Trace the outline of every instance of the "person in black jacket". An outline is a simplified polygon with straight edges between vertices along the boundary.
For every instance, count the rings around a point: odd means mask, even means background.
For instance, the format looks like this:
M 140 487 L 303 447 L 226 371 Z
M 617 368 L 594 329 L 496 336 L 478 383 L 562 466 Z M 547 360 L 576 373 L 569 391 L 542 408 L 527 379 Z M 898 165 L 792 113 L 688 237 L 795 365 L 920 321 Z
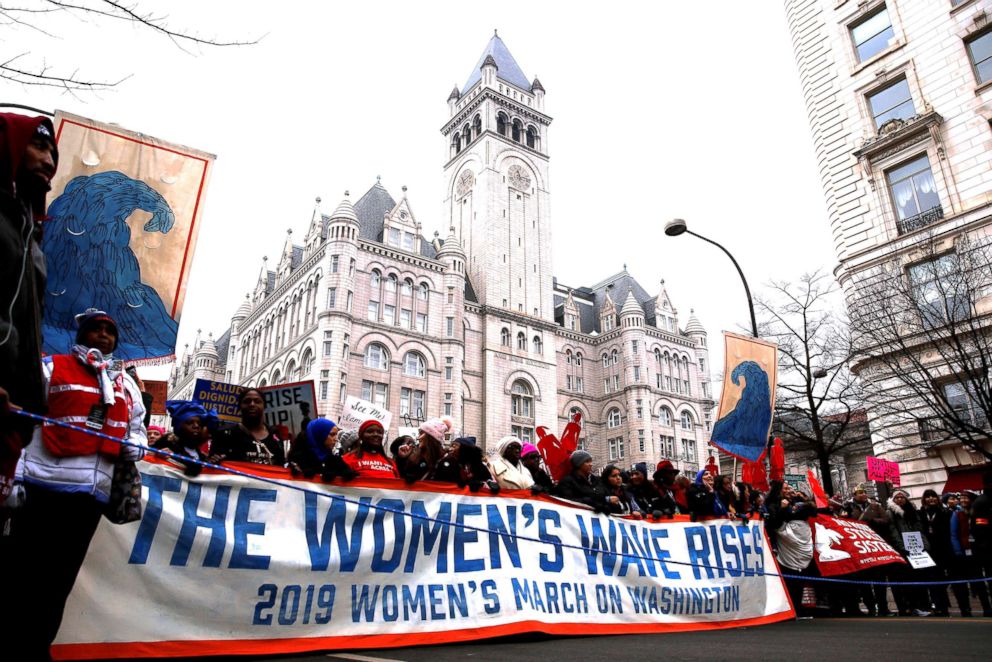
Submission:
M 349 480 L 354 477 L 354 473 L 333 450 L 337 442 L 339 427 L 336 423 L 326 418 L 317 418 L 310 421 L 294 441 L 288 457 L 288 467 L 294 476 L 301 474 L 307 478 L 320 474 L 323 480 L 328 482 L 339 476 Z
M 626 487 L 633 496 L 639 510 L 645 515 L 651 515 L 655 510 L 652 506 L 659 495 L 657 488 L 648 480 L 647 465 L 644 461 L 633 465 L 630 470 L 630 480 Z
M 690 486 L 687 496 L 690 513 L 694 521 L 703 517 L 712 517 L 717 514 L 715 507 L 716 501 L 715 478 L 707 469 L 702 469 L 697 473 L 694 483 Z
M 630 516 L 636 519 L 641 519 L 643 515 L 630 491 L 626 487 L 623 481 L 622 473 L 616 465 L 607 465 L 601 473 L 600 480 L 607 498 L 606 512 L 611 515 Z M 610 497 L 617 497 L 615 503 Z
M 930 554 L 937 566 L 928 570 L 932 581 L 940 581 L 946 578 L 949 564 L 953 562 L 950 527 L 951 512 L 941 502 L 939 495 L 932 489 L 926 489 L 922 496 L 922 507 L 919 512 L 924 535 L 930 547 Z M 949 617 L 948 584 L 936 584 L 928 587 L 935 616 Z
M 494 494 L 499 492 L 499 487 L 489 471 L 484 461 L 481 448 L 477 445 L 475 437 L 468 436 L 455 439 L 451 446 L 449 451 L 438 463 L 430 480 L 453 483 L 461 487 L 467 486 L 471 492 L 478 492 L 484 485 Z
M 521 460 L 525 467 L 529 470 L 534 481 L 534 485 L 531 487 L 532 493 L 536 494 L 553 492 L 554 486 L 554 482 L 551 476 L 542 467 L 543 459 L 537 447 L 532 444 L 524 443 L 521 453 Z
M 601 484 L 593 475 L 593 468 L 592 457 L 587 451 L 577 450 L 570 455 L 570 463 L 573 468 L 571 473 L 561 479 L 555 489 L 555 495 L 565 499 L 586 505 L 598 512 L 608 512 L 608 506 L 619 504 L 620 499 L 615 496 L 607 496 L 606 492 Z
M 273 429 L 266 424 L 264 419 L 265 403 L 262 393 L 257 388 L 247 388 L 241 391 L 238 401 L 241 418 L 239 423 L 219 430 L 212 438 L 211 455 L 219 461 L 235 461 L 267 465 L 282 466 L 286 465 L 286 455 L 282 440 L 277 437 Z

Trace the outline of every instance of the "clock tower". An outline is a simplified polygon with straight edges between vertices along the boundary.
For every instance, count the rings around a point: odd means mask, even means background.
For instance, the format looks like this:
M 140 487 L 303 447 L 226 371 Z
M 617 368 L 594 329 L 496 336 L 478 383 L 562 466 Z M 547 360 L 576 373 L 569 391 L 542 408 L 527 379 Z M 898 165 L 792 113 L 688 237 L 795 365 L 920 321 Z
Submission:
M 446 185 L 443 216 L 454 229 L 467 256 L 467 270 L 480 304 L 492 309 L 498 308 L 553 322 L 547 135 L 551 118 L 544 113 L 544 89 L 537 77 L 529 81 L 497 33 L 493 35 L 464 86 L 454 88 L 448 98 L 450 118 L 441 131 L 446 140 L 444 173 Z

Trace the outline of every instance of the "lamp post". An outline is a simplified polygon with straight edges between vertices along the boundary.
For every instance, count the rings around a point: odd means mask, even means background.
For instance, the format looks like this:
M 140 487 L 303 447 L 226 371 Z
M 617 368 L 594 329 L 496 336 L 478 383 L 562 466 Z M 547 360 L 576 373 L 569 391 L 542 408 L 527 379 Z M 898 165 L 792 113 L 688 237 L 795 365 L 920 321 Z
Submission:
M 753 302 L 748 284 L 744 275 L 738 263 L 731 253 L 722 245 L 706 237 L 694 232 L 688 230 L 686 221 L 682 219 L 674 219 L 665 225 L 664 231 L 667 236 L 675 237 L 684 234 L 689 234 L 707 242 L 721 249 L 730 259 L 736 268 L 744 287 L 748 302 L 753 337 L 758 338 L 758 334 L 755 314 Z

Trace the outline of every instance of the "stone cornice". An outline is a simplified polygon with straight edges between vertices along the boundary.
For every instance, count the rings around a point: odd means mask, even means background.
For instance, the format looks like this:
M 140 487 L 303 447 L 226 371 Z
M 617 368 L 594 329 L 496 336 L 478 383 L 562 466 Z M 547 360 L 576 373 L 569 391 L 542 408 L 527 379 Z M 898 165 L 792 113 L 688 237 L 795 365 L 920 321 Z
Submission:
M 484 315 L 507 319 L 522 325 L 547 331 L 554 332 L 559 328 L 557 323 L 548 321 L 540 318 L 506 309 L 483 305 L 480 308 L 479 312 Z
M 886 158 L 903 149 L 931 137 L 940 146 L 940 141 L 934 130 L 943 122 L 943 118 L 935 111 L 930 111 L 905 120 L 891 120 L 883 125 L 878 135 L 864 142 L 861 147 L 854 151 L 854 156 L 861 160 L 867 159 L 874 161 Z
M 368 252 L 433 271 L 440 273 L 444 272 L 445 268 L 444 264 L 422 256 L 418 257 L 406 252 L 396 250 L 381 243 L 366 239 L 359 239 L 359 248 Z
M 464 123 L 469 116 L 476 111 L 483 101 L 488 99 L 509 107 L 518 114 L 548 126 L 552 121 L 551 117 L 535 109 L 487 87 L 485 88 L 447 122 L 441 129 L 441 134 L 447 136 L 453 127 Z

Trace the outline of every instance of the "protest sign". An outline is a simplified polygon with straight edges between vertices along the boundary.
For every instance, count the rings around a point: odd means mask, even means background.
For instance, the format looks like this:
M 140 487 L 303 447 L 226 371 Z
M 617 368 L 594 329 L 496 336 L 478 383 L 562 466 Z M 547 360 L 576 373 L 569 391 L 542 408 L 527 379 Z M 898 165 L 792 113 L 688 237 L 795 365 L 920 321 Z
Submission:
M 197 479 L 186 478 L 180 469 L 156 460 L 141 462 L 145 514 L 141 521 L 117 527 L 101 521 L 67 605 L 53 653 L 59 659 L 220 655 L 270 655 L 319 650 L 434 644 L 527 632 L 582 635 L 728 628 L 780 621 L 794 617 L 781 577 L 762 574 L 778 570 L 761 522 L 740 523 L 727 520 L 647 522 L 612 518 L 525 491 L 505 491 L 496 496 L 474 494 L 451 485 L 368 479 L 333 485 L 292 478 L 285 469 L 242 464 L 237 468 L 279 480 L 274 484 L 206 469 Z
M 152 397 L 151 414 L 163 416 L 166 415 L 165 403 L 168 398 L 168 383 L 165 381 L 151 380 L 142 380 L 145 387 L 145 392 L 149 393 Z
M 804 493 L 809 494 L 810 488 L 805 474 L 784 474 L 784 482 L 789 485 L 795 490 L 804 492 Z
M 823 576 L 841 575 L 860 571 L 868 568 L 891 563 L 905 563 L 904 558 L 868 525 L 862 522 L 819 514 L 810 520 L 814 536 L 814 553 L 817 567 Z
M 907 553 L 907 560 L 914 569 L 920 569 L 936 566 L 935 562 L 926 550 L 922 532 L 902 532 L 903 544 Z
M 893 486 L 899 487 L 901 483 L 899 465 L 898 463 L 871 456 L 867 456 L 866 461 L 867 475 L 868 479 L 874 481 L 891 482 Z
M 237 423 L 240 419 L 240 412 L 238 404 L 239 395 L 243 389 L 238 385 L 197 378 L 195 385 L 192 400 L 201 404 L 207 409 L 215 412 L 221 421 Z
M 48 265 L 43 324 L 44 352 L 51 354 L 65 353 L 72 345 L 76 330 L 74 316 L 92 306 L 105 311 L 116 321 L 120 335 L 114 358 L 145 364 L 165 363 L 174 357 L 178 327 L 214 156 L 113 125 L 58 111 L 54 122 L 61 163 L 52 184 L 43 242 Z
M 259 388 L 265 403 L 265 423 L 271 427 L 285 426 L 293 436 L 302 431 L 305 422 L 316 417 L 316 399 L 313 381 L 304 381 L 287 384 L 272 385 Z M 244 387 L 234 384 L 202 379 L 197 379 L 192 399 L 215 411 L 220 419 L 227 422 L 237 422 L 241 419 L 238 398 Z
M 393 414 L 386 409 L 368 401 L 352 396 L 347 396 L 338 424 L 344 429 L 357 429 L 365 420 L 374 419 L 382 423 L 384 430 L 388 433 Z
M 777 380 L 777 345 L 754 338 L 725 332 L 725 373 L 717 418 L 713 426 L 711 439 L 713 444 L 721 450 L 740 459 L 755 463 L 765 450 L 771 426 L 775 400 L 775 391 Z

